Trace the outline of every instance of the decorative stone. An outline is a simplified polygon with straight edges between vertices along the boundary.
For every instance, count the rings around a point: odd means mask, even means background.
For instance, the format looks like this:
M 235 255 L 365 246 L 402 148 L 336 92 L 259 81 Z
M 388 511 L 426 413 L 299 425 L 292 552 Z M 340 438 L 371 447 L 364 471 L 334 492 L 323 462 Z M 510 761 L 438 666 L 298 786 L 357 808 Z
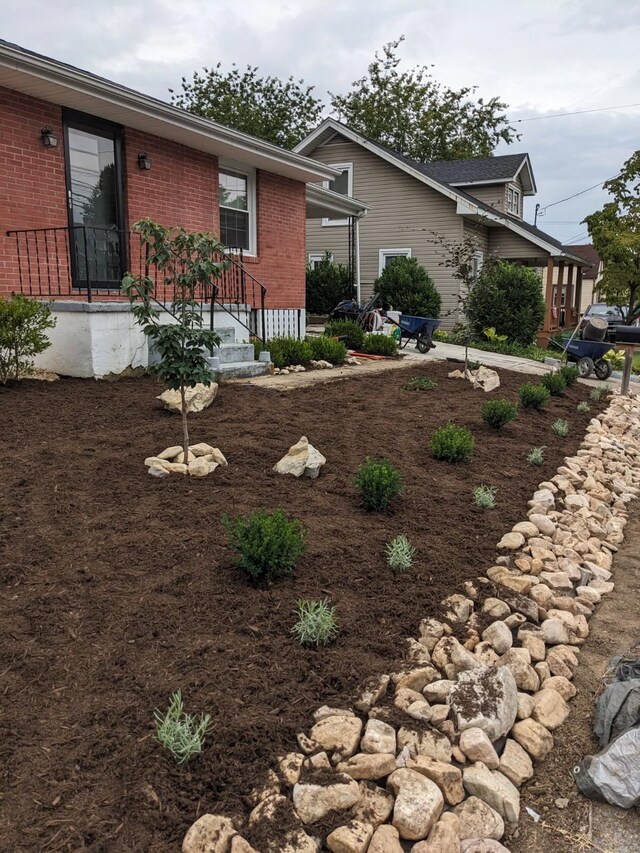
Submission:
M 397 737 L 397 745 L 399 750 L 407 747 L 412 755 L 425 755 L 440 761 L 451 762 L 451 743 L 445 735 L 435 730 L 422 730 L 412 729 L 408 726 L 404 726 L 399 729 Z
M 508 849 L 498 841 L 486 838 L 478 838 L 474 839 L 469 839 L 461 842 L 460 853 L 509 853 Z
M 505 534 L 497 545 L 497 548 L 501 550 L 509 550 L 514 551 L 524 546 L 526 540 L 522 533 L 516 532 L 511 532 L 506 534 Z
M 563 724 L 569 715 L 569 707 L 560 694 L 552 689 L 543 689 L 534 695 L 534 708 L 532 712 L 532 718 L 549 730 L 553 730 Z
M 532 713 L 534 704 L 532 696 L 527 693 L 522 692 L 518 692 L 517 719 L 521 720 L 529 718 Z
M 231 839 L 237 832 L 232 821 L 228 818 L 210 814 L 204 814 L 189 828 L 183 840 L 182 847 L 182 853 L 226 853 Z
M 530 631 L 521 631 L 520 640 L 522 647 L 528 651 L 532 661 L 537 662 L 545 660 L 546 654 L 546 647 L 544 639 L 537 634 Z
M 480 665 L 473 655 L 466 649 L 454 637 L 448 636 L 438 641 L 432 652 L 432 660 L 435 666 L 444 672 L 448 679 L 453 680 L 461 672 L 477 668 Z
M 326 839 L 326 845 L 332 853 L 366 853 L 373 834 L 373 827 L 369 824 L 353 820 L 349 824 L 339 827 L 328 835 Z
M 302 753 L 289 753 L 278 761 L 278 767 L 280 775 L 285 782 L 290 785 L 296 784 L 299 779 L 305 757 Z
M 201 457 L 195 457 L 188 463 L 188 472 L 190 476 L 202 477 L 206 476 L 214 471 L 218 467 L 218 463 L 210 461 L 208 457 L 201 456 Z
M 185 390 L 185 401 L 187 413 L 196 413 L 201 411 L 211 405 L 217 394 L 218 389 L 218 385 L 212 382 L 208 386 L 200 382 L 190 389 L 188 386 Z M 165 409 L 173 412 L 182 413 L 182 407 L 181 394 L 179 390 L 168 389 L 157 397 L 163 404 Z
M 472 838 L 486 838 L 499 840 L 503 836 L 505 829 L 503 820 L 500 814 L 483 800 L 475 796 L 471 796 L 454 808 L 453 813 L 459 818 L 459 835 L 461 840 Z
M 355 716 L 337 715 L 322 719 L 312 727 L 310 734 L 311 739 L 321 745 L 325 750 L 338 752 L 342 757 L 349 757 L 354 754 L 358 746 L 362 729 L 362 721 Z
M 355 805 L 360 796 L 360 790 L 357 782 L 344 774 L 336 774 L 336 781 L 332 784 L 314 784 L 311 777 L 311 781 L 298 782 L 293 789 L 293 804 L 296 812 L 303 823 L 310 824 L 320 821 L 332 811 L 338 811 L 347 809 Z
M 446 616 L 450 621 L 467 622 L 473 610 L 473 601 L 460 594 L 452 594 L 440 603 L 446 608 Z
M 237 835 L 232 838 L 229 853 L 258 853 L 245 839 L 238 835 Z
M 495 621 L 482 632 L 482 639 L 490 643 L 497 653 L 500 655 L 504 654 L 513 644 L 513 636 L 511 631 L 507 625 L 502 621 Z
M 360 747 L 364 753 L 380 753 L 395 754 L 396 748 L 396 731 L 392 726 L 379 719 L 370 718 L 367 722 L 364 734 L 361 741 Z
M 509 606 L 503 600 L 493 597 L 488 597 L 483 604 L 482 611 L 487 613 L 497 620 L 501 620 L 508 616 L 511 611 Z
M 459 827 L 459 821 L 450 813 L 444 813 L 432 829 L 426 842 L 420 842 L 412 848 L 411 853 L 459 853 L 460 848 Z
M 554 645 L 569 643 L 569 631 L 565 622 L 557 618 L 551 618 L 543 621 L 540 627 L 542 637 L 547 645 Z
M 422 620 L 420 624 L 420 643 L 426 647 L 431 652 L 442 637 L 444 632 L 444 627 L 442 623 L 432 618 Z
M 535 671 L 530 664 L 530 656 L 526 649 L 520 648 L 512 648 L 500 658 L 500 664 L 507 667 L 511 672 L 514 678 L 518 690 L 531 692 L 536 691 L 539 687 L 539 678 Z
M 374 828 L 386 822 L 391 814 L 394 804 L 394 797 L 388 792 L 374 783 L 362 781 L 359 785 L 359 798 L 356 804 L 350 811 L 351 817 L 362 822 L 372 824 Z
M 359 753 L 348 759 L 348 761 L 340 764 L 337 769 L 357 780 L 376 780 L 387 776 L 396 769 L 395 754 L 385 754 L 379 753 L 373 754 Z
M 370 844 L 367 853 L 403 853 L 403 849 L 400 843 L 400 837 L 397 829 L 389 823 L 378 827 L 374 833 Z
M 158 459 L 173 461 L 177 455 L 183 451 L 183 447 L 180 445 L 175 445 L 167 448 L 156 456 Z M 191 450 L 191 446 L 189 449 Z
M 526 522 L 520 522 L 514 525 L 512 529 L 512 532 L 520 533 L 527 539 L 538 536 L 540 532 L 537 526 L 530 520 Z
M 436 680 L 425 686 L 423 693 L 424 697 L 431 703 L 443 703 L 447 701 L 451 689 L 455 684 L 456 682 L 452 680 Z
M 547 689 L 555 690 L 566 702 L 575 696 L 577 691 L 575 687 L 566 677 L 560 676 L 553 676 L 544 680 L 541 685 L 542 690 Z
M 480 667 L 473 671 L 461 673 L 456 686 L 450 691 L 449 702 L 459 731 L 474 727 L 482 729 L 492 742 L 508 733 L 516 718 L 517 706 L 517 686 L 514 678 L 508 667 Z
M 509 737 L 505 743 L 500 759 L 499 768 L 500 772 L 508 778 L 512 783 L 518 787 L 533 776 L 533 766 L 530 758 L 528 754 L 519 743 Z
M 422 691 L 426 685 L 432 681 L 437 679 L 439 674 L 433 666 L 427 666 L 414 669 L 408 672 L 400 674 L 396 682 L 397 689 L 408 688 L 417 691 L 418 693 Z
M 385 674 L 367 684 L 360 695 L 354 703 L 354 707 L 359 711 L 366 714 L 371 710 L 371 708 L 385 696 L 390 680 L 390 676 Z
M 302 436 L 298 442 L 290 447 L 286 455 L 275 465 L 273 470 L 281 474 L 291 474 L 296 477 L 304 475 L 312 479 L 317 478 L 321 468 L 326 462 L 326 458 L 314 447 L 308 441 L 307 436 Z
M 471 762 L 476 762 L 481 761 L 490 769 L 497 769 L 500 761 L 491 741 L 483 730 L 477 727 L 472 727 L 463 731 L 460 736 L 459 745 L 460 748 Z
M 444 803 L 442 793 L 435 783 L 421 774 L 406 768 L 397 769 L 389 778 L 387 784 L 396 797 L 393 813 L 392 823 L 398 831 L 402 839 L 409 840 L 419 840 L 426 837 L 442 812 Z
M 513 727 L 511 733 L 512 737 L 535 759 L 540 760 L 550 752 L 553 747 L 553 738 L 549 731 L 539 723 L 531 718 L 517 722 Z
M 460 769 L 447 762 L 439 761 L 423 755 L 418 755 L 414 758 L 409 758 L 406 764 L 407 768 L 415 771 L 425 776 L 435 783 L 442 792 L 446 801 L 450 805 L 461 803 L 465 796 L 462 781 L 462 773 Z
M 520 809 L 520 798 L 518 790 L 509 779 L 497 770 L 491 771 L 482 762 L 478 762 L 472 766 L 464 769 L 463 774 L 463 784 L 466 790 L 472 795 L 477 796 L 499 813 L 501 817 L 511 823 L 517 823 Z

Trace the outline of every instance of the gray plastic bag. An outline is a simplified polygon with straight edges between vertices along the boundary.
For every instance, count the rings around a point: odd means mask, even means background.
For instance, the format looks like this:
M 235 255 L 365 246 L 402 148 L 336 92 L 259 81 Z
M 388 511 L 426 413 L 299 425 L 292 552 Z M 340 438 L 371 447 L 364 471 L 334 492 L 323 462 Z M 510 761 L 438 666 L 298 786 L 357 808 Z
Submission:
M 640 804 L 640 727 L 635 727 L 623 733 L 610 743 L 597 755 L 584 758 L 573 770 L 574 779 L 581 792 L 592 799 L 602 800 L 618 807 L 628 809 Z

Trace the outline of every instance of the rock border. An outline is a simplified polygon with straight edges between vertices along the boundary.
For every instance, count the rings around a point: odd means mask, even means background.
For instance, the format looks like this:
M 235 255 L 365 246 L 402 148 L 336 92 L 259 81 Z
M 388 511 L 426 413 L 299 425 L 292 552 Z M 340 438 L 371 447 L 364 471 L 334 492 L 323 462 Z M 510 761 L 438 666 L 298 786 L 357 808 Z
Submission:
M 249 829 L 266 840 L 259 853 L 312 853 L 323 847 L 313 828 L 321 821 L 332 823 L 323 848 L 339 853 L 403 853 L 401 842 L 415 842 L 410 853 L 500 853 L 506 823 L 517 824 L 520 810 L 520 786 L 534 775 L 534 765 L 553 749 L 553 731 L 567 719 L 575 690 L 572 681 L 589 628 L 588 622 L 602 596 L 612 591 L 613 556 L 624 539 L 628 503 L 640 495 L 640 401 L 631 397 L 612 396 L 608 408 L 590 422 L 579 451 L 562 464 L 551 481 L 541 483 L 529 503 L 528 519 L 515 525 L 497 544 L 498 557 L 482 578 L 465 582 L 465 594 L 453 594 L 443 601 L 445 618 L 422 620 L 418 638 L 407 640 L 406 669 L 371 680 L 351 709 L 318 708 L 310 733 L 298 733 L 298 750 L 280 758 L 264 789 L 252 792 L 255 806 L 248 819 Z M 258 853 L 239 833 L 231 819 L 206 813 L 193 824 L 183 840 L 182 853 Z

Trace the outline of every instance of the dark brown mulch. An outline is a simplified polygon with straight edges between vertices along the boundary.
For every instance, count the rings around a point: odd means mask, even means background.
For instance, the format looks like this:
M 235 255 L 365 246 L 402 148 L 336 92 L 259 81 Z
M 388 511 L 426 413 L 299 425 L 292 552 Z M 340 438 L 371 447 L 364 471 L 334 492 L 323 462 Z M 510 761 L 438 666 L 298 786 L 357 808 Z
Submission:
M 501 432 L 491 431 L 479 418 L 484 394 L 446 376 L 451 365 L 431 364 L 284 393 L 247 386 L 225 386 L 212 408 L 191 419 L 192 440 L 218 444 L 231 463 L 203 481 L 175 476 L 159 481 L 147 476 L 141 460 L 177 440 L 180 423 L 154 400 L 160 389 L 151 380 L 31 382 L 0 395 L 0 520 L 2 724 L 0 744 L 4 794 L 3 849 L 15 851 L 176 851 L 189 824 L 204 811 L 244 815 L 249 794 L 278 754 L 295 748 L 295 737 L 319 703 L 345 703 L 362 680 L 397 666 L 406 637 L 415 635 L 421 618 L 438 612 L 439 600 L 490 565 L 498 538 L 522 516 L 536 483 L 552 475 L 563 456 L 575 450 L 590 416 L 575 413 L 589 389 L 576 386 L 541 413 L 525 411 Z M 250 587 L 234 567 L 220 515 L 280 506 L 308 526 L 308 549 L 293 577 L 264 590 Z M 185 769 L 178 769 L 154 740 L 153 713 L 180 687 L 188 710 L 212 713 L 213 727 L 203 754 Z M 392 514 L 372 515 L 357 509 L 353 475 L 366 454 L 389 457 L 402 470 L 407 488 Z M 296 599 L 328 596 L 338 609 L 341 636 L 327 650 L 303 651 L 290 635 Z M 430 433 L 449 419 L 472 428 L 477 448 L 472 462 L 458 466 L 432 460 L 427 450 Z M 274 462 L 304 433 L 329 459 L 318 481 L 282 478 L 271 471 Z M 403 532 L 417 545 L 416 567 L 400 577 L 389 573 L 383 555 L 385 542 Z M 497 509 L 484 512 L 470 504 L 471 488 L 480 483 L 498 486 Z M 439 382 L 437 392 L 403 392 L 402 383 L 424 371 Z M 502 387 L 490 396 L 514 399 L 524 375 L 502 373 Z M 547 445 L 545 465 L 528 466 L 525 455 L 533 445 Z M 559 439 L 549 427 L 559 415 L 571 421 L 570 437 Z

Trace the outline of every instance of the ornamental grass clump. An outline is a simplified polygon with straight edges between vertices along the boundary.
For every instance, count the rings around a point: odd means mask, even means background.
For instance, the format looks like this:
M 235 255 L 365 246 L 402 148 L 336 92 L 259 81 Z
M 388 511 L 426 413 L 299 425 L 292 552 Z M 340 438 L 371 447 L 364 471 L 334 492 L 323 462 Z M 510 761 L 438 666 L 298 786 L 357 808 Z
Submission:
M 467 428 L 450 423 L 439 429 L 432 436 L 430 444 L 432 455 L 437 459 L 452 462 L 464 462 L 470 459 L 473 453 L 475 444 L 472 434 Z
M 411 568 L 415 553 L 415 549 L 405 535 L 398 535 L 388 542 L 386 546 L 387 564 L 394 572 L 404 572 Z
M 557 419 L 552 425 L 552 429 L 555 434 L 561 437 L 566 437 L 569 432 L 569 425 L 566 419 Z
M 156 725 L 156 739 L 168 750 L 179 765 L 186 763 L 193 756 L 201 753 L 205 737 L 211 725 L 211 719 L 209 714 L 197 716 L 184 713 L 181 691 L 177 690 L 171 698 L 168 710 L 163 714 L 157 709 L 154 714 Z
M 282 509 L 277 509 L 271 513 L 265 510 L 253 512 L 247 519 L 240 517 L 231 520 L 227 515 L 223 519 L 223 524 L 229 535 L 231 546 L 237 555 L 237 566 L 247 573 L 254 582 L 270 581 L 292 574 L 298 560 L 305 550 L 305 530 L 301 522 L 295 519 L 289 520 Z
M 565 380 L 566 387 L 570 387 L 575 384 L 578 380 L 579 376 L 578 369 L 574 366 L 564 364 L 559 368 L 558 372 Z
M 545 374 L 541 378 L 541 383 L 549 392 L 553 396 L 561 396 L 565 393 L 567 386 L 565 379 L 559 371 Z
M 528 463 L 534 465 L 542 465 L 544 461 L 544 456 L 545 446 L 540 446 L 538 447 L 533 447 L 529 453 L 527 457 Z
M 517 418 L 518 410 L 517 404 L 504 400 L 491 400 L 483 403 L 481 410 L 481 415 L 484 421 L 491 427 L 496 429 L 500 429 L 509 422 Z
M 519 390 L 519 396 L 521 404 L 524 408 L 529 408 L 537 410 L 541 410 L 550 397 L 550 393 L 548 389 L 541 385 L 535 385 L 528 383 L 521 386 Z
M 393 499 L 403 491 L 403 482 L 401 473 L 386 459 L 376 459 L 368 457 L 358 470 L 355 481 L 360 493 L 361 503 L 366 511 L 383 511 L 389 507 Z
M 318 646 L 327 644 L 336 637 L 339 631 L 335 615 L 335 607 L 330 607 L 328 599 L 318 600 L 299 600 L 296 604 L 296 611 L 298 619 L 291 631 L 302 645 L 314 645 Z
M 585 401 L 583 401 L 577 404 L 577 412 L 580 413 L 586 413 L 590 412 L 590 408 L 589 404 Z
M 495 508 L 496 500 L 497 487 L 493 486 L 487 486 L 482 484 L 473 489 L 473 502 L 479 507 L 483 509 L 491 509 Z
M 437 387 L 437 383 L 433 380 L 424 376 L 420 376 L 408 381 L 402 386 L 402 390 L 413 391 L 424 391 L 435 390 Z

